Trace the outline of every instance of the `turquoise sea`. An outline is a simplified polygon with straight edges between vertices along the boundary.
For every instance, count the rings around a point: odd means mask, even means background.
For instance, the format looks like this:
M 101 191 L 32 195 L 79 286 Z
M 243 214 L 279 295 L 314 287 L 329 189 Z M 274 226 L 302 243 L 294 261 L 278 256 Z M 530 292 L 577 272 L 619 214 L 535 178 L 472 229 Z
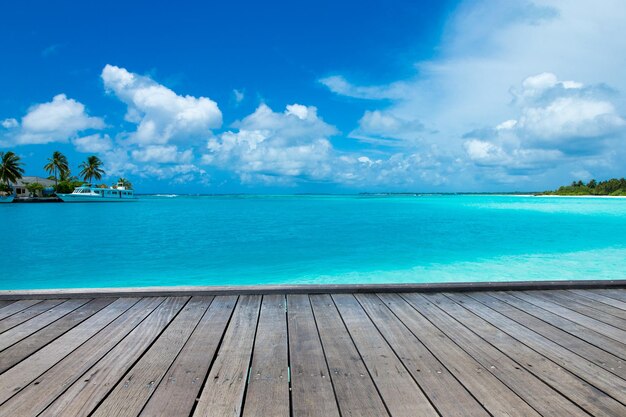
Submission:
M 1 252 L 0 289 L 198 285 L 398 283 L 587 279 L 626 279 L 626 199 L 463 195 L 395 196 L 141 196 L 137 203 L 21 204 L 0 204 Z

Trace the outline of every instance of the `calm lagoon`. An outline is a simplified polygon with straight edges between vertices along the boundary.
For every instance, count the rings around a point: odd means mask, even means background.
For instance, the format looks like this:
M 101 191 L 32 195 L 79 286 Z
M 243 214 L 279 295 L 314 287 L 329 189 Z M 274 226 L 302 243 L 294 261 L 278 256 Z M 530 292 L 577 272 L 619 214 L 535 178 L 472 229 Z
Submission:
M 202 285 L 401 283 L 589 279 L 626 279 L 626 199 L 592 198 L 557 198 L 479 195 L 418 195 L 403 196 L 141 196 L 136 203 L 54 204 L 7 204 L 0 206 L 2 267 L 0 271 L 0 289 L 20 289 Z

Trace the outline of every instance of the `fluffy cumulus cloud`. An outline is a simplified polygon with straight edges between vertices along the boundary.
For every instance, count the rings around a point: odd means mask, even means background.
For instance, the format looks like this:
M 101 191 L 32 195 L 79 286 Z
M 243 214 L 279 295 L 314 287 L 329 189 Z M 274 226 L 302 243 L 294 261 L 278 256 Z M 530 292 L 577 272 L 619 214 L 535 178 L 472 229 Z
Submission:
M 288 105 L 283 112 L 276 112 L 263 103 L 251 114 L 235 124 L 237 131 L 228 131 L 208 141 L 207 153 L 203 155 L 203 163 L 234 171 L 246 182 L 262 181 L 272 183 L 290 183 L 297 179 L 319 180 L 329 176 L 333 150 L 329 138 L 338 133 L 336 128 L 326 123 L 317 114 L 317 108 L 298 104 Z
M 73 144 L 77 151 L 84 153 L 101 153 L 109 151 L 113 148 L 113 142 L 107 133 L 103 135 L 99 134 L 94 134 L 83 137 L 76 138 L 72 140 L 72 144 Z
M 106 126 L 101 118 L 89 116 L 83 104 L 73 99 L 69 98 L 64 94 L 58 94 L 50 102 L 33 105 L 19 122 L 14 118 L 6 119 L 2 122 L 2 126 L 10 131 L 4 136 L 11 143 L 15 145 L 42 144 L 57 142 L 65 143 L 74 138 L 81 132 L 92 129 L 101 129 Z
M 217 103 L 206 97 L 183 96 L 145 76 L 138 75 L 123 68 L 111 65 L 105 65 L 101 75 L 105 88 L 128 106 L 126 120 L 137 125 L 136 131 L 130 133 L 129 138 L 131 142 L 142 146 L 157 145 L 164 145 L 174 141 L 189 143 L 198 143 L 211 135 L 211 129 L 218 128 L 222 125 L 222 115 Z
M 350 137 L 357 139 L 363 142 L 387 146 L 405 146 L 410 143 L 418 144 L 420 138 L 424 136 L 425 127 L 421 121 L 396 115 L 392 112 L 377 110 L 372 111 L 366 111 L 360 120 L 358 128 L 354 130 L 350 133 Z
M 606 151 L 611 152 L 622 145 L 626 121 L 617 113 L 615 105 L 610 101 L 612 93 L 603 86 L 587 86 L 577 81 L 560 81 L 554 73 L 542 73 L 525 79 L 519 88 L 512 89 L 514 107 L 518 109 L 518 118 L 506 120 L 493 128 L 481 129 L 466 134 L 465 149 L 469 158 L 479 166 L 484 167 L 500 168 L 500 175 L 504 172 L 514 175 L 527 175 L 531 172 L 544 170 L 556 165 L 576 161 L 583 163 L 607 158 Z
M 408 154 L 434 146 L 446 150 L 459 169 L 452 176 L 464 175 L 464 188 L 475 186 L 483 190 L 497 182 L 515 183 L 526 189 L 550 180 L 557 184 L 584 170 L 596 176 L 623 175 L 625 150 L 626 79 L 620 76 L 626 64 L 626 54 L 615 53 L 626 49 L 626 11 L 619 0 L 607 0 L 590 7 L 587 1 L 525 0 L 513 4 L 496 0 L 468 0 L 460 4 L 447 23 L 437 53 L 432 59 L 412 63 L 416 69 L 415 76 L 382 85 L 360 85 L 351 82 L 341 75 L 334 75 L 320 80 L 332 93 L 370 101 L 370 109 L 366 111 L 350 136 L 369 143 L 380 152 L 391 144 Z

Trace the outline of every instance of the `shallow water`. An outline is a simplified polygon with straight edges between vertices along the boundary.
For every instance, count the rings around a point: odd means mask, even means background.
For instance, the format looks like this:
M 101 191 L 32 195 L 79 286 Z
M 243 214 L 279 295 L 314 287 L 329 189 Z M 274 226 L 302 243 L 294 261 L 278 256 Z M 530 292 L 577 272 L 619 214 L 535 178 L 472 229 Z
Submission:
M 137 203 L 53 204 L 0 204 L 2 266 L 0 270 L 0 289 L 193 285 L 313 284 L 324 283 L 403 283 L 580 279 L 626 279 L 626 199 L 565 198 L 459 195 L 426 195 L 422 196 L 259 196 L 141 197 Z

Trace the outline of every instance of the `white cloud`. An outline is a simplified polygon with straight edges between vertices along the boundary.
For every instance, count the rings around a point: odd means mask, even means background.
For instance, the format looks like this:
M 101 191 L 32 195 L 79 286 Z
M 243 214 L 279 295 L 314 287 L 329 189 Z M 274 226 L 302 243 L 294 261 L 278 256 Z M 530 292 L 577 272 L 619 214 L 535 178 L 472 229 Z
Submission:
M 101 153 L 109 151 L 112 149 L 113 145 L 111 138 L 108 135 L 94 134 L 87 136 L 73 139 L 72 142 L 77 151 L 85 153 Z
M 11 129 L 15 128 L 19 126 L 19 122 L 14 118 L 9 118 L 4 120 L 3 120 L 1 124 L 5 129 Z
M 619 0 L 608 0 L 590 5 L 586 0 L 524 0 L 514 4 L 497 0 L 467 0 L 462 3 L 447 23 L 437 55 L 433 59 L 415 63 L 416 73 L 409 78 L 382 85 L 355 85 L 339 75 L 320 80 L 335 94 L 373 100 L 388 99 L 390 103 L 373 103 L 350 136 L 380 144 L 380 139 L 395 140 L 394 144 L 408 154 L 433 144 L 447 150 L 453 157 L 466 162 L 459 165 L 468 174 L 482 182 L 484 189 L 493 185 L 491 175 L 496 175 L 498 180 L 526 181 L 521 185 L 545 184 L 547 172 L 551 172 L 550 183 L 567 180 L 576 165 L 594 172 L 596 176 L 623 175 L 626 158 L 624 116 L 626 112 L 626 79 L 622 76 L 626 63 L 626 37 L 626 10 Z M 424 125 L 424 132 L 416 134 L 415 125 Z
M 172 141 L 187 142 L 198 142 L 207 139 L 211 134 L 211 129 L 220 128 L 222 121 L 222 115 L 216 102 L 206 97 L 181 96 L 165 86 L 159 84 L 147 77 L 132 73 L 123 68 L 106 64 L 101 75 L 106 89 L 128 105 L 126 120 L 137 124 L 137 130 L 129 135 L 130 141 L 142 146 L 155 145 L 164 145 Z
M 133 159 L 139 162 L 173 163 L 187 163 L 193 161 L 193 150 L 188 149 L 180 153 L 175 145 L 162 146 L 156 145 L 132 151 L 131 154 Z
M 208 153 L 202 157 L 203 163 L 234 171 L 245 181 L 259 180 L 269 182 L 281 177 L 286 181 L 296 178 L 320 179 L 326 177 L 330 171 L 329 161 L 332 156 L 332 146 L 328 138 L 338 133 L 336 129 L 319 118 L 315 107 L 296 104 L 287 106 L 283 113 L 275 112 L 263 103 L 252 114 L 235 124 L 238 132 L 228 131 L 208 141 Z
M 238 105 L 244 100 L 245 96 L 245 92 L 237 89 L 233 89 L 233 97 L 236 105 Z
M 64 94 L 59 94 L 53 98 L 51 102 L 37 104 L 29 108 L 27 114 L 23 116 L 19 124 L 16 119 L 7 119 L 2 123 L 3 127 L 11 129 L 8 139 L 12 143 L 17 145 L 34 144 L 43 144 L 55 142 L 63 143 L 77 136 L 79 132 L 91 129 L 104 129 L 104 122 L 101 118 L 88 116 L 84 104 L 68 97 Z
M 391 112 L 375 110 L 373 111 L 366 111 L 359 121 L 359 127 L 350 133 L 350 137 L 358 139 L 364 142 L 388 146 L 405 146 L 409 143 L 417 143 L 424 135 L 425 126 L 418 120 L 414 120 L 402 118 L 397 116 Z
M 337 75 L 321 78 L 319 82 L 324 85 L 332 91 L 337 94 L 354 98 L 373 100 L 398 99 L 405 97 L 405 91 L 406 86 L 404 82 L 399 82 L 384 86 L 358 86 L 349 82 L 342 76 Z

